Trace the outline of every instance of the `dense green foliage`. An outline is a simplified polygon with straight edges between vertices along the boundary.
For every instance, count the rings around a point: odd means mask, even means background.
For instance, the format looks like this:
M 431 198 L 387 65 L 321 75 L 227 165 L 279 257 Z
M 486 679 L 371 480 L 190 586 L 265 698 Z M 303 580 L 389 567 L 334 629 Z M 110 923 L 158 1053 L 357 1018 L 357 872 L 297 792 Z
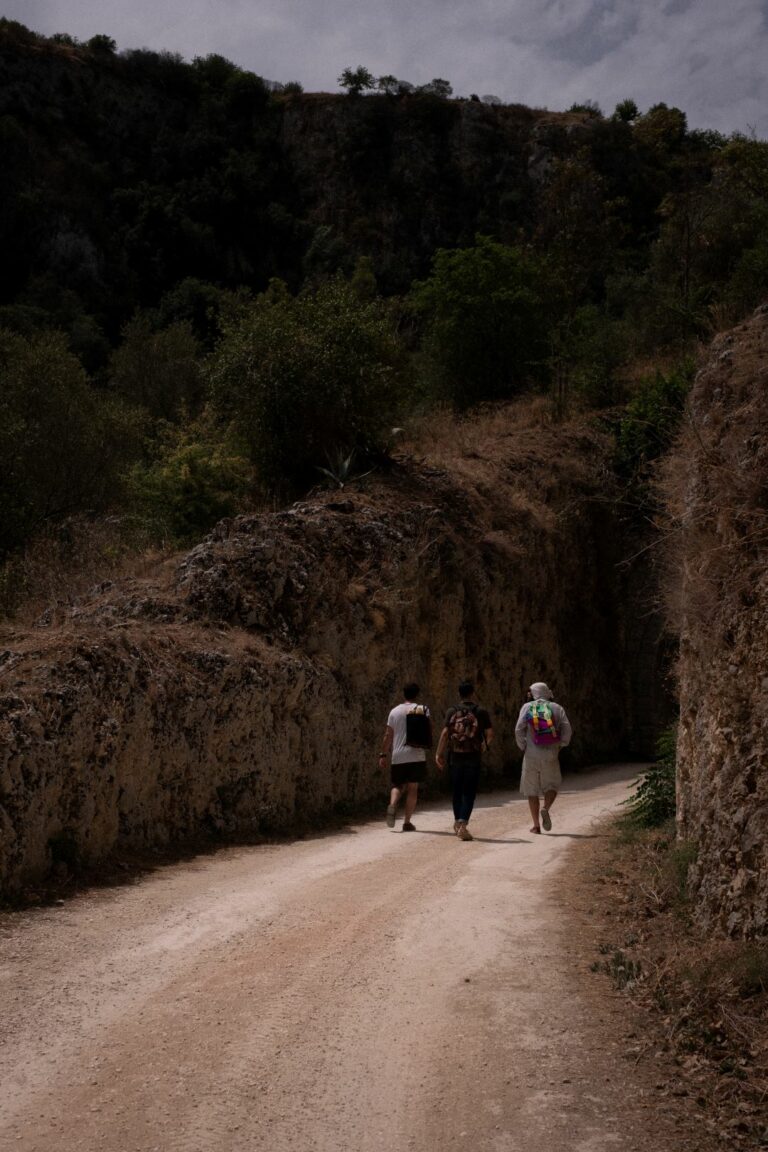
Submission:
M 635 824 L 645 828 L 658 827 L 674 818 L 676 810 L 676 730 L 672 727 L 663 732 L 657 743 L 657 760 L 645 771 L 635 792 L 627 802 L 629 819 Z
M 652 476 L 652 464 L 669 449 L 677 433 L 683 415 L 685 400 L 693 379 L 694 367 L 692 361 L 686 361 L 672 371 L 665 374 L 660 371 L 641 382 L 618 423 L 616 435 L 616 466 L 619 476 L 624 480 L 627 492 L 634 503 L 642 507 L 654 505 L 654 497 L 649 482 Z
M 299 84 L 272 85 L 215 54 L 188 62 L 170 52 L 119 51 L 109 36 L 45 38 L 0 18 L 0 147 L 3 157 L 0 227 L 4 274 L 0 283 L 0 442 L 7 464 L 0 481 L 0 558 L 63 517 L 111 508 L 166 538 L 187 540 L 259 493 L 298 491 L 338 471 L 337 461 L 366 469 L 389 433 L 418 404 L 471 405 L 535 389 L 550 392 L 555 417 L 573 405 L 613 405 L 625 400 L 626 367 L 639 359 L 683 363 L 694 342 L 743 315 L 768 295 L 768 145 L 758 140 L 688 130 L 683 111 L 658 104 L 644 112 L 627 99 L 608 118 L 591 102 L 559 114 L 500 104 L 495 98 L 452 99 L 450 83 L 440 78 L 419 86 L 357 66 L 339 77 L 349 94 L 303 94 Z M 647 499 L 647 469 L 680 415 L 685 371 L 643 383 L 618 427 L 617 467 L 641 501 Z
M 522 390 L 534 379 L 542 379 L 546 345 L 547 312 L 545 306 L 544 278 L 538 264 L 522 251 L 479 236 L 474 246 L 455 250 L 439 250 L 435 256 L 432 274 L 427 280 L 414 284 L 411 295 L 412 308 L 426 318 L 424 348 L 437 394 L 463 407 L 489 400 L 507 399 Z
M 67 349 L 63 335 L 45 332 L 28 339 L 0 328 L 0 461 L 0 554 L 10 551 L 46 523 L 85 509 L 102 510 L 116 494 L 121 471 L 139 441 L 139 419 L 121 403 L 92 389 L 77 357 Z
M 379 301 L 362 301 L 349 285 L 339 278 L 304 296 L 292 297 L 282 282 L 277 282 L 226 330 L 209 366 L 213 403 L 224 419 L 234 421 L 261 475 L 274 487 L 284 483 L 299 488 L 317 480 L 317 471 L 341 446 L 367 456 L 381 449 L 382 430 L 392 423 L 397 403 L 400 351 L 388 313 Z
M 231 435 L 211 424 L 210 420 L 203 419 L 181 427 L 170 425 L 161 430 L 152 442 L 148 459 L 134 464 L 126 479 L 131 505 L 153 537 L 183 543 L 199 539 L 216 521 L 236 513 L 240 501 L 248 492 L 251 482 L 248 460 Z
M 109 382 L 113 390 L 133 405 L 141 406 L 153 418 L 160 420 L 175 420 L 184 413 L 198 411 L 202 397 L 201 369 L 198 346 L 188 322 L 175 323 L 159 331 L 154 330 L 150 318 L 138 313 L 123 330 L 121 343 L 112 356 L 109 365 Z

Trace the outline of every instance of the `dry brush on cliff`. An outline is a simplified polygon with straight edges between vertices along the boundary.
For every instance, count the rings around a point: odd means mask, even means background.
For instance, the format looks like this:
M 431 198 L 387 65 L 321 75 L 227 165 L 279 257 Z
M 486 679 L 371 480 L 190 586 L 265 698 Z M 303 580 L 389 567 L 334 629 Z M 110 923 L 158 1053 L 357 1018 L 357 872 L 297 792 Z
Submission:
M 768 306 L 763 307 L 746 323 L 717 339 L 694 383 L 682 436 L 666 467 L 664 486 L 667 498 L 670 566 L 669 611 L 681 638 L 678 674 L 681 715 L 678 748 L 678 817 L 681 834 L 696 843 L 699 855 L 690 875 L 705 922 L 733 935 L 762 935 L 768 932 L 768 749 L 765 718 L 768 707 L 768 443 L 764 426 L 768 403 Z

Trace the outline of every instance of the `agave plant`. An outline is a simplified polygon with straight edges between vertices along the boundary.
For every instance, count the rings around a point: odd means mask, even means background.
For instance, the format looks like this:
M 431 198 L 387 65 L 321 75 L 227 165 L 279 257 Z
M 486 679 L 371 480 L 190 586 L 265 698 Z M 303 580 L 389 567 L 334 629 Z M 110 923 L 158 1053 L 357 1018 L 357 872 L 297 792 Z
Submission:
M 352 477 L 352 471 L 353 463 L 356 453 L 354 448 L 346 455 L 346 449 L 338 448 L 332 453 L 326 453 L 328 467 L 318 466 L 318 470 L 338 488 L 342 490 Z

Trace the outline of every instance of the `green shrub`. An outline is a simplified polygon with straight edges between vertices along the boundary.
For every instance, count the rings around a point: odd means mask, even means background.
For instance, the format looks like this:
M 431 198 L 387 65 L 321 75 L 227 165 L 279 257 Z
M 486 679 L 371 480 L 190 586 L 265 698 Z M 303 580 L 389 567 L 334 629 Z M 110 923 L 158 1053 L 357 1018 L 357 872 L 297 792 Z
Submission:
M 542 270 L 533 259 L 519 250 L 499 243 L 480 235 L 472 248 L 437 251 L 430 277 L 413 285 L 409 303 L 414 313 L 425 321 L 424 351 L 437 394 L 462 408 L 484 401 L 507 399 L 520 392 L 532 378 L 541 377 L 546 355 L 546 319 L 544 307 Z
M 188 277 L 178 283 L 162 297 L 154 313 L 155 327 L 167 335 L 167 331 L 179 325 L 185 326 L 186 333 L 190 332 L 199 347 L 209 353 L 219 336 L 222 314 L 228 314 L 245 305 L 250 298 L 250 293 L 244 288 L 234 292 L 192 277 Z M 197 349 L 193 343 L 190 348 L 193 360 L 197 354 Z
M 163 331 L 155 331 L 147 314 L 137 314 L 124 329 L 122 343 L 112 356 L 110 367 L 110 384 L 116 393 L 131 404 L 140 405 L 155 419 L 176 420 L 185 411 L 198 412 L 202 397 L 202 380 L 198 346 L 190 324 L 185 321 L 173 323 Z
M 210 361 L 209 374 L 214 405 L 221 417 L 234 424 L 266 486 L 302 490 L 316 481 L 318 473 L 342 446 L 363 462 L 383 446 L 385 430 L 391 428 L 398 400 L 401 351 L 386 308 L 375 300 L 364 301 L 344 280 L 337 279 L 312 293 L 293 298 L 281 282 L 276 282 L 242 316 L 232 319 Z
M 609 976 L 618 990 L 622 990 L 639 981 L 643 978 L 642 966 L 639 960 L 635 960 L 627 955 L 622 949 L 609 945 L 600 945 L 599 952 L 608 958 L 602 961 L 595 961 L 591 966 L 592 972 L 602 972 Z
M 630 501 L 643 506 L 654 502 L 650 483 L 653 463 L 670 448 L 677 434 L 694 371 L 693 362 L 685 361 L 666 375 L 660 372 L 643 381 L 637 393 L 628 404 L 616 431 L 616 470 L 625 483 Z
M 6 330 L 0 330 L 0 554 L 7 554 L 45 526 L 84 511 L 97 511 L 106 507 L 119 491 L 120 476 L 128 460 L 139 453 L 141 423 L 135 412 L 92 388 L 78 358 L 69 350 L 65 334 L 47 331 L 27 338 Z
M 657 761 L 644 772 L 635 793 L 625 803 L 628 807 L 629 820 L 642 827 L 658 827 L 674 817 L 676 812 L 676 728 L 668 728 L 659 738 L 657 745 Z
M 688 898 L 688 878 L 690 867 L 695 863 L 697 856 L 697 845 L 691 841 L 677 841 L 671 846 L 669 860 L 675 889 L 674 893 L 677 904 L 685 903 Z M 669 818 L 673 818 L 673 812 Z
M 731 308 L 734 315 L 742 316 L 765 299 L 768 294 L 768 236 L 762 236 L 753 247 L 746 248 L 741 252 L 733 273 L 724 291 L 723 299 Z
M 564 383 L 562 401 L 567 401 L 571 395 L 590 408 L 614 405 L 620 399 L 619 370 L 627 356 L 627 336 L 621 322 L 613 319 L 594 304 L 578 308 L 572 316 L 564 316 L 559 323 L 553 324 L 550 330 L 552 387 L 554 393 L 559 381 Z
M 252 471 L 247 460 L 228 435 L 217 431 L 202 421 L 182 428 L 165 427 L 152 448 L 150 461 L 135 465 L 129 474 L 127 483 L 128 495 L 133 509 L 152 536 L 180 544 L 189 543 L 201 537 L 220 519 L 235 514 L 252 485 Z

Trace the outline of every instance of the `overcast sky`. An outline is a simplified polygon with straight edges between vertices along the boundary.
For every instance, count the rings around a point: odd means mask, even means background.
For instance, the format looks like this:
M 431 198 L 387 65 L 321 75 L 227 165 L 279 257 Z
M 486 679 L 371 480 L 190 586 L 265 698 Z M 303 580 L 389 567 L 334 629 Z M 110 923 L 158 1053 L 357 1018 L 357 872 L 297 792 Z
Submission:
M 345 66 L 365 65 L 376 75 L 389 73 L 418 84 L 439 76 L 451 82 L 457 95 L 494 94 L 503 100 L 562 111 L 575 102 L 596 101 L 607 114 L 624 98 L 632 97 L 643 111 L 661 101 L 685 110 L 690 127 L 746 132 L 753 128 L 761 138 L 768 138 L 768 0 L 0 0 L 0 13 L 42 33 L 66 32 L 84 40 L 99 32 L 114 37 L 120 50 L 142 47 L 180 52 L 187 59 L 216 52 L 270 80 L 299 80 L 307 90 L 337 91 L 337 77 Z

